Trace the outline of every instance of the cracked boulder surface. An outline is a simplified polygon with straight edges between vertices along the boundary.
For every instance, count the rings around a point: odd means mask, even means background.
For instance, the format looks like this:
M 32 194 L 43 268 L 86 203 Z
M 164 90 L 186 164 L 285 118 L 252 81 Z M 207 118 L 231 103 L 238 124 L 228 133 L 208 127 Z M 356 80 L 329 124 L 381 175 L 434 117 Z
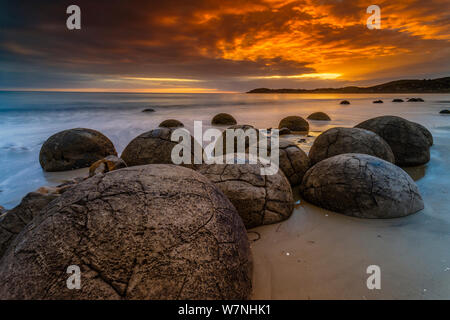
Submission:
M 395 163 L 395 158 L 391 148 L 383 138 L 371 131 L 358 128 L 352 128 L 336 127 L 327 130 L 320 134 L 315 140 L 308 155 L 313 165 L 323 160 L 339 154 L 352 153 L 358 153 L 371 155 L 393 163 Z
M 41 148 L 39 158 L 40 163 L 43 169 L 48 172 L 64 171 L 87 167 L 91 165 L 95 162 L 109 155 L 118 155 L 112 142 L 104 135 L 96 130 L 81 128 L 76 128 L 62 131 L 53 135 L 46 140 Z
M 278 171 L 275 175 L 261 175 L 260 169 L 263 165 L 259 163 L 255 164 L 244 163 L 246 164 L 205 164 L 199 167 L 198 171 L 214 183 L 229 199 L 236 208 L 244 223 L 246 228 L 251 228 L 262 225 L 270 224 L 286 220 L 292 214 L 294 203 L 292 190 L 289 182 L 282 172 Z
M 359 124 L 355 127 L 373 131 L 383 138 L 389 145 L 394 153 L 396 164 L 400 166 L 415 166 L 427 163 L 430 159 L 430 151 L 429 149 L 433 142 L 431 133 L 424 127 L 418 124 L 396 116 L 381 116 L 367 120 Z
M 285 128 L 287 128 L 293 132 L 309 132 L 309 124 L 304 118 L 297 116 L 290 116 L 283 118 L 280 122 L 278 128 L 280 129 Z
M 133 139 L 126 147 L 122 153 L 121 157 L 129 167 L 150 164 L 173 164 L 172 157 L 172 149 L 179 144 L 179 142 L 171 140 L 171 135 L 175 129 L 165 128 L 159 128 L 144 133 Z M 189 135 L 191 139 L 190 144 L 191 153 L 190 158 L 191 164 L 193 164 L 195 159 L 194 148 L 194 144 L 198 144 L 193 137 Z M 180 151 L 180 155 L 182 155 L 184 151 Z M 186 148 L 190 148 L 186 143 Z M 202 157 L 203 149 L 200 154 Z M 191 165 L 185 165 L 189 167 Z
M 310 160 L 307 154 L 299 147 L 294 143 L 286 139 L 279 139 L 279 167 L 289 181 L 292 186 L 296 186 L 300 184 L 302 180 L 304 175 L 310 167 Z M 270 136 L 267 140 L 267 148 L 268 152 L 267 155 L 270 156 L 271 152 L 271 141 Z M 259 148 L 257 153 L 261 156 L 259 153 Z
M 0 299 L 248 299 L 251 292 L 252 261 L 246 230 L 235 208 L 219 189 L 197 172 L 183 167 L 170 165 L 148 165 L 117 170 L 85 180 L 53 202 L 30 223 L 13 242 L 0 262 Z M 69 290 L 66 283 L 69 276 L 66 272 L 70 265 L 78 265 L 81 270 L 81 290 Z
M 424 208 L 423 200 L 415 183 L 405 171 L 391 163 L 370 155 L 358 154 L 342 154 L 324 160 L 313 166 L 304 176 L 300 190 L 303 197 L 308 201 L 320 207 L 347 215 L 363 218 L 393 218 L 406 216 Z
M 13 240 L 40 211 L 47 206 L 50 202 L 59 197 L 59 194 L 53 193 L 45 194 L 37 192 L 31 192 L 24 197 L 19 205 L 12 209 L 3 213 L 0 217 L 0 260 Z

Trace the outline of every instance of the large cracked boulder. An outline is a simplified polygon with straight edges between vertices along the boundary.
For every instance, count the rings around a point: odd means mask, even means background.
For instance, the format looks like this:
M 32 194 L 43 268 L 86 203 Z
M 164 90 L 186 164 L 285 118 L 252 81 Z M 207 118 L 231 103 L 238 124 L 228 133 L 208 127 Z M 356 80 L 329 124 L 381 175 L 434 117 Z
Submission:
M 14 239 L 36 215 L 53 200 L 59 197 L 59 194 L 55 193 L 50 193 L 30 192 L 24 197 L 19 205 L 0 216 L 0 259 L 6 251 L 9 246 Z
M 251 292 L 252 263 L 246 231 L 237 211 L 223 193 L 203 176 L 187 168 L 170 165 L 149 165 L 123 169 L 92 177 L 79 184 L 46 207 L 13 242 L 0 263 L 0 299 L 248 299 Z M 79 290 L 69 290 L 66 283 L 70 275 L 66 273 L 69 266 L 78 266 L 81 270 L 81 285 Z
M 39 158 L 40 163 L 43 169 L 49 172 L 64 171 L 87 167 L 91 165 L 95 162 L 109 155 L 118 155 L 112 142 L 104 135 L 96 130 L 81 128 L 75 128 L 56 133 L 46 140 L 41 148 Z
M 400 166 L 415 166 L 427 163 L 430 159 L 430 152 L 429 148 L 432 143 L 432 137 L 430 132 L 425 132 L 424 127 L 400 117 L 394 116 L 381 116 L 367 120 L 359 124 L 355 127 L 373 131 L 384 139 L 389 145 L 394 153 L 396 164 Z
M 236 125 L 237 123 L 236 119 L 231 115 L 227 113 L 219 113 L 212 118 L 211 124 L 216 125 Z
M 287 128 L 292 131 L 295 132 L 308 132 L 309 130 L 309 124 L 306 120 L 301 117 L 297 116 L 290 116 L 283 118 L 280 122 L 278 127 L 279 129 L 283 128 Z
M 313 166 L 304 176 L 301 187 L 301 194 L 306 200 L 323 208 L 348 215 L 363 218 L 393 218 L 405 216 L 416 212 L 424 208 L 424 204 L 416 184 L 405 171 L 391 163 L 370 155 L 358 154 L 342 154 L 324 160 Z
M 336 155 L 348 153 L 358 153 L 372 155 L 393 163 L 395 162 L 395 158 L 389 145 L 384 140 L 374 132 L 358 128 L 352 128 L 336 127 L 325 131 L 316 138 L 310 150 L 309 154 L 312 164 L 314 164 Z
M 279 168 L 284 174 L 290 182 L 291 186 L 295 186 L 301 183 L 304 175 L 310 166 L 310 160 L 307 154 L 299 147 L 294 143 L 286 139 L 279 139 Z M 267 156 L 270 157 L 271 155 L 271 141 L 270 136 L 267 140 Z M 258 156 L 262 156 L 259 150 L 259 145 L 257 148 Z
M 180 143 L 186 143 L 182 142 L 172 141 L 171 137 L 174 129 L 166 128 L 159 128 L 144 133 L 132 140 L 126 147 L 122 153 L 121 157 L 125 162 L 127 166 L 136 166 L 148 164 L 173 164 L 172 153 L 172 149 Z M 195 149 L 194 145 L 197 143 L 193 137 L 189 135 L 190 137 L 190 148 L 187 142 L 185 145 L 187 150 L 190 150 L 190 163 L 194 165 L 195 157 Z M 182 149 L 179 153 L 181 157 L 184 152 Z M 201 160 L 202 153 L 198 156 Z
M 199 167 L 198 171 L 214 183 L 230 200 L 236 208 L 244 223 L 247 228 L 252 228 L 257 226 L 279 222 L 289 218 L 293 210 L 293 196 L 291 186 L 283 173 L 279 171 L 273 175 L 261 175 L 262 163 L 252 164 L 247 163 L 243 164 L 206 164 Z

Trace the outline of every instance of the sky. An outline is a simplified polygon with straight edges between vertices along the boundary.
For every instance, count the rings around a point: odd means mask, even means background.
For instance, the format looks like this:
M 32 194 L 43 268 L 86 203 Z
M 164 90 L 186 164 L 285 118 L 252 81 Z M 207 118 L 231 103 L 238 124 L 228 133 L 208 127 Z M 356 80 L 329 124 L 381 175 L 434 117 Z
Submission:
M 114 91 L 125 92 L 244 92 L 257 87 L 278 88 L 307 88 L 340 87 L 350 85 L 369 86 L 393 80 L 434 78 L 450 76 L 450 0 L 327 0 L 157 0 L 138 1 L 130 0 L 20 0 L 0 0 L 0 90 Z M 66 26 L 67 6 L 77 4 L 81 10 L 81 30 L 68 30 Z M 381 30 L 367 29 L 367 7 L 374 4 L 381 8 Z

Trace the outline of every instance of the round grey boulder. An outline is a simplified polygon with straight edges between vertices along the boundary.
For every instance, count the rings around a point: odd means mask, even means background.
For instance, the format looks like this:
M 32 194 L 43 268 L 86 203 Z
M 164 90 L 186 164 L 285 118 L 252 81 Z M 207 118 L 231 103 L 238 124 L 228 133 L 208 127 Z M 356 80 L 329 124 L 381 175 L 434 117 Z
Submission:
M 199 167 L 197 170 L 215 184 L 230 200 L 236 208 L 243 221 L 246 228 L 251 228 L 263 225 L 279 222 L 289 218 L 292 213 L 294 204 L 292 190 L 289 182 L 281 171 L 271 175 L 262 175 L 260 169 L 264 166 L 260 163 L 254 164 L 247 163 L 243 164 L 205 164 Z
M 290 116 L 283 118 L 280 122 L 278 127 L 279 129 L 286 128 L 287 128 L 293 132 L 308 132 L 309 130 L 309 124 L 306 120 L 301 117 L 297 116 Z
M 96 130 L 81 128 L 75 128 L 56 133 L 46 140 L 41 148 L 39 158 L 40 163 L 43 169 L 49 172 L 64 171 L 87 167 L 91 165 L 95 162 L 109 155 L 118 155 L 112 142 L 104 135 Z
M 355 127 L 373 131 L 384 139 L 390 145 L 395 157 L 395 163 L 400 166 L 413 166 L 425 164 L 430 160 L 430 139 L 424 132 L 423 128 L 421 128 L 414 123 L 400 117 L 394 116 L 381 116 L 367 120 L 359 124 Z
M 415 183 L 405 171 L 391 163 L 370 155 L 358 154 L 342 154 L 324 160 L 315 165 L 305 174 L 301 187 L 301 194 L 306 200 L 323 208 L 347 215 L 363 218 L 393 218 L 406 216 L 424 208 L 423 200 Z
M 304 175 L 310 166 L 310 160 L 307 154 L 300 148 L 294 143 L 286 139 L 279 139 L 279 168 L 284 174 L 287 178 L 292 186 L 296 186 L 300 184 L 302 180 Z M 271 153 L 271 139 L 267 138 L 267 156 L 270 157 Z M 257 151 L 259 156 L 262 156 L 257 145 Z
M 327 130 L 320 134 L 315 140 L 310 150 L 309 154 L 312 164 L 314 164 L 336 155 L 348 153 L 358 153 L 372 155 L 393 163 L 395 163 L 395 158 L 389 145 L 379 136 L 374 132 L 358 128 L 352 128 L 336 127 Z
M 203 176 L 187 168 L 170 165 L 150 165 L 123 169 L 92 177 L 79 184 L 50 205 L 28 225 L 13 242 L 0 263 L 0 299 L 85 299 L 89 300 L 118 299 L 126 300 L 139 299 L 188 299 L 248 299 L 251 291 L 252 262 L 246 230 L 236 210 L 227 198 Z M 81 288 L 75 291 L 67 288 L 68 266 L 78 266 L 81 271 Z
M 212 120 L 211 123 L 214 125 L 233 125 L 237 124 L 237 122 L 235 118 L 231 115 L 227 113 L 220 113 L 216 115 L 215 115 Z
M 159 127 L 170 128 L 175 128 L 184 127 L 184 124 L 178 120 L 174 119 L 169 119 L 165 120 L 159 124 Z
M 314 113 L 313 113 L 307 117 L 308 120 L 325 121 L 330 121 L 331 119 L 326 113 L 322 112 L 316 112 Z
M 174 129 L 166 128 L 159 128 L 144 133 L 132 140 L 126 147 L 122 153 L 121 157 L 127 166 L 135 166 L 149 164 L 174 164 L 172 158 L 172 152 L 173 148 L 180 144 L 179 142 L 170 140 Z M 189 133 L 190 139 L 190 146 L 186 143 L 185 145 L 187 150 L 190 150 L 190 164 L 186 165 L 194 164 L 195 156 L 195 149 L 194 145 L 197 143 L 193 137 Z M 182 149 L 179 153 L 182 156 L 184 152 Z M 202 157 L 201 153 L 198 157 Z

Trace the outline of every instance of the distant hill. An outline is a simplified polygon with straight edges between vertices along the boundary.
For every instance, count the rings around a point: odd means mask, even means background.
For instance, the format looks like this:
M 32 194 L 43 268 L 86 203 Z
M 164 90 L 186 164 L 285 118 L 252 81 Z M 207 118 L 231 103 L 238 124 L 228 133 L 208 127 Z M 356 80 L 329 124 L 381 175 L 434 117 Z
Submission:
M 359 87 L 353 86 L 338 88 L 321 88 L 309 90 L 305 89 L 277 89 L 259 88 L 246 92 L 249 93 L 450 93 L 450 77 L 443 77 L 445 78 L 417 80 L 399 80 L 369 87 Z

